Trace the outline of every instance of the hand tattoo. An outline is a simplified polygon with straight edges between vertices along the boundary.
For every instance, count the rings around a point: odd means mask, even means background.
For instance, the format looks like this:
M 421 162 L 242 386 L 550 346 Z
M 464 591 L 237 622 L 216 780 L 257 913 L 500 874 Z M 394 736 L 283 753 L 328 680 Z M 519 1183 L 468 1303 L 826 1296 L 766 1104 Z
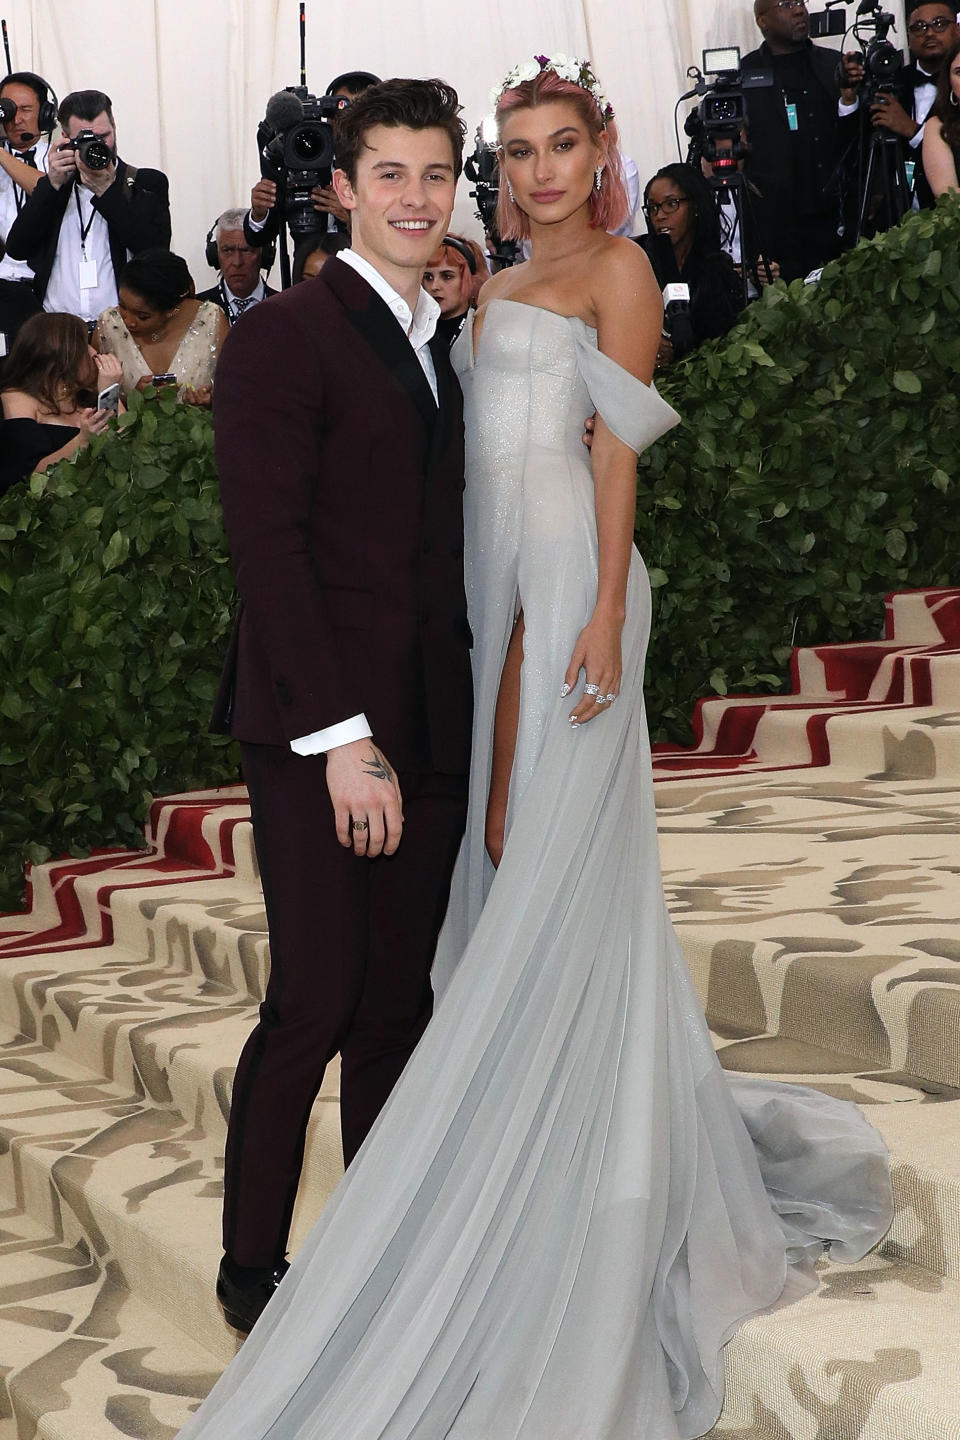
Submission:
M 393 772 L 387 761 L 375 748 L 372 755 L 364 759 L 365 773 L 392 784 L 393 778 Z

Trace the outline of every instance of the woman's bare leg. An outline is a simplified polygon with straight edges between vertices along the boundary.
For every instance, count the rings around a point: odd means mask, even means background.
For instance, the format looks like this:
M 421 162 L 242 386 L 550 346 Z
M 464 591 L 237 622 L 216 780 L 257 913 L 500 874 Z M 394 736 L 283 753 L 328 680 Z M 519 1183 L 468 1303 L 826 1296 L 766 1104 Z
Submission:
M 485 840 L 487 851 L 495 866 L 499 866 L 503 850 L 510 777 L 514 758 L 519 718 L 521 673 L 523 653 L 524 621 L 522 611 L 515 624 L 506 655 L 496 704 L 491 782 L 486 817 Z

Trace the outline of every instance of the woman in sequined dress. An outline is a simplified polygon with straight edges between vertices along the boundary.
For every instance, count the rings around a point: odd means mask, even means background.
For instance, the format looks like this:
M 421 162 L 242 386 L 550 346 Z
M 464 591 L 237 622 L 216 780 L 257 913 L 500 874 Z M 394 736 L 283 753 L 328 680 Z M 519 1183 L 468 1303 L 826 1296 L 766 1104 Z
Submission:
M 185 261 L 167 250 L 146 250 L 129 260 L 118 277 L 118 305 L 102 311 L 95 328 L 94 343 L 100 353 L 116 355 L 123 367 L 122 389 L 124 394 L 152 383 L 155 376 L 173 376 L 181 401 L 210 408 L 216 362 L 230 326 L 221 308 L 213 303 L 194 299 L 194 285 Z

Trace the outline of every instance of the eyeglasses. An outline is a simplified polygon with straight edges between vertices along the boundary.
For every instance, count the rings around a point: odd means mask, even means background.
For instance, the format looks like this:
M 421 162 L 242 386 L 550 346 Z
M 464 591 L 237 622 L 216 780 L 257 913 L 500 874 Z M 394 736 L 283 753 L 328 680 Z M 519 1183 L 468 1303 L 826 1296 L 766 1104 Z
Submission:
M 911 23 L 906 27 L 911 35 L 922 36 L 931 30 L 941 34 L 956 23 L 953 19 L 945 16 L 940 16 L 930 21 L 919 20 Z
M 652 218 L 662 213 L 667 215 L 675 213 L 682 204 L 691 203 L 687 197 L 669 196 L 662 202 L 649 201 L 645 203 L 642 208 L 644 213 L 648 218 Z
M 776 5 L 770 8 L 775 8 L 781 11 L 787 12 L 806 8 L 806 0 L 776 0 Z
M 252 247 L 236 245 L 238 246 L 220 246 L 219 251 L 221 258 L 227 257 L 248 255 L 256 253 Z

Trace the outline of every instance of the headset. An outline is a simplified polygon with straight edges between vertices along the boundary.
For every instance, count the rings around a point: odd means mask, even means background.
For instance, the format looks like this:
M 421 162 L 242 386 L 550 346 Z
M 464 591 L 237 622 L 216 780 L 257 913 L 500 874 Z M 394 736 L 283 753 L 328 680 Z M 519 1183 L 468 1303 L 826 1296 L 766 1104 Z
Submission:
M 220 220 L 219 215 L 208 231 L 205 241 L 205 257 L 207 264 L 213 269 L 218 271 L 221 269 L 216 238 L 216 233 Z M 277 245 L 276 238 L 271 238 L 259 247 L 260 253 L 260 268 L 269 273 L 275 262 Z
M 449 234 L 444 237 L 439 248 L 452 248 L 460 254 L 466 263 L 470 274 L 475 276 L 477 272 L 477 263 L 475 257 L 467 245 L 457 237 Z
M 33 90 L 37 95 L 40 104 L 38 122 L 39 135 L 52 133 L 57 123 L 57 114 L 59 107 L 59 101 L 52 86 L 36 73 L 27 71 L 9 72 L 0 82 L 0 89 L 11 83 L 21 84 Z

